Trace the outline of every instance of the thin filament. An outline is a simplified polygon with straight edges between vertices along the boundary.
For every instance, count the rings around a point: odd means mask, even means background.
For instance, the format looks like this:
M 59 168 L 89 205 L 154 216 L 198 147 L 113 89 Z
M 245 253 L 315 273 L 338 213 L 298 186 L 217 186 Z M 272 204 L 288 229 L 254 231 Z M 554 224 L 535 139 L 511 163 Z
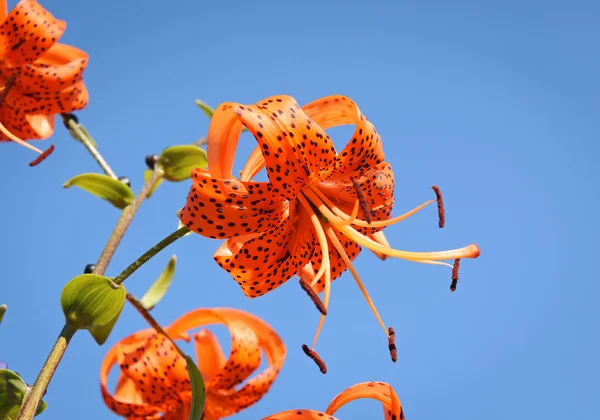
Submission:
M 360 204 L 358 200 L 356 200 L 354 206 L 352 213 L 348 219 L 340 223 L 345 226 L 352 224 L 355 221 L 358 214 L 358 211 Z
M 408 218 L 432 203 L 436 202 L 436 200 L 428 200 L 428 201 L 403 214 L 388 220 L 367 222 L 359 219 L 356 219 L 349 223 L 362 227 L 375 227 L 373 228 L 386 227 L 392 225 Z M 324 193 L 317 188 L 310 186 L 311 190 L 318 195 L 319 198 L 341 219 L 345 221 L 350 217 L 344 212 L 332 203 Z
M 16 143 L 40 154 L 43 154 L 44 152 L 36 147 L 24 141 L 13 134 L 0 122 L 0 132 L 4 134 L 7 138 Z
M 474 258 L 478 257 L 480 252 L 478 247 L 474 244 L 461 248 L 452 250 L 433 252 L 414 252 L 391 249 L 382 245 L 363 235 L 351 227 L 341 225 L 339 217 L 332 213 L 329 209 L 312 190 L 307 189 L 305 192 L 306 196 L 328 220 L 337 229 L 349 239 L 373 251 L 386 255 L 412 261 L 433 261 L 446 260 L 460 258 Z
M 388 333 L 388 330 L 382 320 L 364 285 L 361 280 L 357 272 L 353 266 L 348 256 L 332 228 L 326 225 L 326 232 L 328 236 L 332 243 L 339 253 L 348 268 L 352 274 L 357 284 L 370 307 L 377 320 L 381 326 L 387 337 Z
M 318 241 L 321 248 L 323 258 L 323 262 L 311 284 L 311 287 L 314 286 L 327 270 L 329 270 L 329 252 L 328 248 L 327 239 L 320 223 L 318 217 L 314 212 L 307 200 L 302 196 L 302 195 L 298 195 L 298 199 L 309 215 L 317 236 Z

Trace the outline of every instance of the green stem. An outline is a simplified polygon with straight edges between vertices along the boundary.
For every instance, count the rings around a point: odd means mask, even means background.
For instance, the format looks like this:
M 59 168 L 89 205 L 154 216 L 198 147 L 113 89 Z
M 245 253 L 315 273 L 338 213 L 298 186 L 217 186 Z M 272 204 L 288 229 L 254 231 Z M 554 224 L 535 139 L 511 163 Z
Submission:
M 23 420 L 28 420 L 33 419 L 38 406 L 58 365 L 64 354 L 71 339 L 78 329 L 67 323 L 63 328 L 43 367 L 38 376 L 32 388 L 27 393 L 24 398 L 22 405 L 17 418 Z
M 72 137 L 81 142 L 86 148 L 90 154 L 106 174 L 117 181 L 118 177 L 97 149 L 94 141 L 86 129 L 68 114 L 61 114 L 64 122 L 68 127 Z
M 124 209 L 96 265 L 94 274 L 103 275 L 107 267 L 138 209 L 146 198 L 153 185 L 163 176 L 164 172 L 160 166 L 156 165 L 152 175 L 144 185 L 132 204 Z
M 188 227 L 183 226 L 166 237 L 147 251 L 135 261 L 131 264 L 120 274 L 112 280 L 117 284 L 120 284 L 144 264 L 166 247 L 180 238 L 186 235 L 189 231 Z
M 127 293 L 126 298 L 132 305 L 142 316 L 148 323 L 152 327 L 159 333 L 168 338 L 175 347 L 182 357 L 186 356 L 173 340 L 160 325 L 156 320 L 150 313 L 135 296 L 128 292 Z

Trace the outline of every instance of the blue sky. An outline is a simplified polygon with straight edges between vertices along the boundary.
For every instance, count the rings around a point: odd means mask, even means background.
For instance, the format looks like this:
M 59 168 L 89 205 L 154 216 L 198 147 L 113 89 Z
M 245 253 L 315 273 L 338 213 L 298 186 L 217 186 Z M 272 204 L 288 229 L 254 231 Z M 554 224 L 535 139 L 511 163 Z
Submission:
M 448 420 L 558 418 L 593 419 L 597 414 L 600 339 L 596 255 L 598 187 L 600 59 L 597 53 L 599 3 L 591 1 L 430 1 L 176 2 L 143 2 L 130 11 L 119 1 L 87 2 L 48 0 L 41 3 L 69 25 L 62 41 L 86 50 L 91 57 L 85 78 L 92 99 L 79 118 L 99 143 L 101 151 L 118 174 L 130 177 L 136 192 L 143 182 L 144 157 L 171 145 L 188 143 L 207 133 L 208 120 L 192 103 L 198 97 L 213 105 L 228 101 L 253 103 L 273 94 L 291 94 L 302 104 L 330 94 L 344 94 L 356 101 L 381 135 L 396 176 L 396 215 L 432 197 L 431 184 L 441 186 L 447 209 L 447 228 L 439 230 L 434 207 L 386 230 L 390 243 L 403 250 L 437 250 L 477 243 L 483 252 L 478 260 L 464 260 L 457 292 L 449 293 L 450 270 L 396 260 L 381 261 L 364 251 L 355 263 L 385 322 L 397 329 L 398 363 L 390 363 L 385 339 L 349 273 L 334 283 L 330 310 L 317 349 L 330 366 L 324 377 L 299 348 L 312 339 L 319 315 L 295 281 L 255 301 L 245 298 L 236 283 L 211 260 L 219 242 L 196 236 L 184 238 L 136 273 L 125 285 L 140 297 L 173 253 L 179 260 L 174 285 L 153 313 L 165 325 L 194 307 L 234 307 L 252 312 L 271 324 L 288 344 L 288 359 L 268 396 L 236 417 L 249 420 L 292 408 L 324 409 L 337 393 L 359 381 L 387 381 L 396 389 L 409 420 L 443 419 Z M 51 142 L 58 146 L 53 156 L 35 169 L 27 166 L 33 154 L 15 145 L 2 143 L 1 170 L 0 302 L 10 306 L 0 329 L 0 357 L 32 384 L 64 322 L 58 299 L 63 285 L 97 259 L 120 212 L 80 190 L 63 190 L 61 184 L 78 173 L 100 171 L 85 151 L 59 125 Z M 104 354 L 114 342 L 146 326 L 140 316 L 127 306 L 108 344 L 100 347 L 85 333 L 76 335 L 45 397 L 49 407 L 43 418 L 113 419 L 100 398 L 98 372 Z M 113 275 L 177 226 L 176 211 L 184 204 L 189 183 L 163 185 L 139 212 L 106 274 Z M 342 419 L 379 418 L 380 409 L 375 402 L 357 401 L 338 412 Z M 338 148 L 348 140 L 349 129 L 330 131 Z M 255 141 L 245 133 L 239 153 L 248 153 Z

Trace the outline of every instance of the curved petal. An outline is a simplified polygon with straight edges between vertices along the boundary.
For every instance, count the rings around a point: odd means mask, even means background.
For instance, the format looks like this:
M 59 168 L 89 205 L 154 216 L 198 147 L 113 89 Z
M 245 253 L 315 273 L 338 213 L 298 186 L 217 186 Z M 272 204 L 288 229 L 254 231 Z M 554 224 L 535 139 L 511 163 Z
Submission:
M 278 226 L 262 234 L 238 239 L 231 239 L 223 243 L 214 256 L 216 262 L 224 269 L 229 272 L 241 287 L 245 295 L 251 298 L 260 296 L 280 286 L 292 277 L 303 267 L 307 264 L 314 250 L 316 241 L 310 220 L 303 209 L 290 208 L 291 215 Z
M 383 152 L 381 140 L 375 128 L 361 112 L 357 105 L 350 99 L 344 96 L 336 95 L 319 99 L 302 107 L 308 116 L 324 129 L 347 124 L 355 124 L 356 128 L 351 140 L 347 145 L 337 156 L 335 162 L 335 170 L 331 178 L 347 177 L 354 179 L 361 176 L 371 168 L 383 162 L 385 157 Z
M 205 382 L 210 381 L 225 365 L 226 361 L 216 336 L 211 331 L 204 329 L 193 335 L 196 352 L 198 367 L 203 377 Z
M 208 170 L 215 178 L 228 179 L 232 178 L 232 171 L 237 144 L 243 127 L 232 107 L 232 103 L 223 103 L 216 108 L 212 117 L 207 135 L 207 150 Z
M 124 417 L 137 416 L 143 417 L 150 416 L 159 412 L 161 408 L 140 401 L 140 392 L 135 388 L 128 387 L 125 382 L 130 381 L 129 378 L 122 374 L 119 379 L 118 389 L 121 391 L 113 397 L 107 388 L 108 375 L 111 369 L 117 362 L 117 356 L 120 349 L 120 342 L 109 350 L 102 363 L 100 371 L 101 392 L 105 404 L 115 413 Z M 137 342 L 147 340 L 149 336 L 154 334 L 154 330 L 145 330 L 132 335 L 121 342 Z
M 354 400 L 361 398 L 366 398 L 375 399 L 381 402 L 383 407 L 386 420 L 404 420 L 405 418 L 401 404 L 397 395 L 394 390 L 389 384 L 381 382 L 365 382 L 353 386 L 338 394 L 326 409 L 326 413 L 332 415 L 342 406 Z
M 57 20 L 35 0 L 22 0 L 15 7 L 0 26 L 0 56 L 11 66 L 17 67 L 27 63 L 32 63 L 41 55 L 51 47 L 63 33 L 67 24 L 61 20 Z
M 7 3 L 6 0 L 0 0 L 0 21 L 3 21 L 6 17 L 8 13 Z
M 213 178 L 208 171 L 201 169 L 193 169 L 192 174 L 192 186 L 188 195 L 186 206 L 181 210 L 180 219 L 182 223 L 192 230 L 204 236 L 212 238 L 228 238 L 240 235 L 265 232 L 279 225 L 288 203 L 275 194 L 270 183 L 260 182 L 244 182 L 234 179 L 225 180 Z
M 332 171 L 336 153 L 333 143 L 322 128 L 312 122 L 292 97 L 283 95 L 266 98 L 255 105 L 232 104 L 234 111 L 241 121 L 255 137 L 261 149 L 267 166 L 269 179 L 273 185 L 274 190 L 286 198 L 291 198 L 311 180 L 327 178 Z
M 177 319 L 167 330 L 169 334 L 176 334 L 183 331 L 211 324 L 218 323 L 224 324 L 229 328 L 232 335 L 232 352 L 227 366 L 222 369 L 220 380 L 207 382 L 207 415 L 217 418 L 230 415 L 255 403 L 267 392 L 282 366 L 286 355 L 286 349 L 281 339 L 271 327 L 259 318 L 245 312 L 233 309 L 221 308 L 214 309 L 199 309 L 191 312 Z M 246 355 L 245 360 L 255 360 L 262 350 L 267 358 L 268 366 L 263 372 L 252 378 L 238 390 L 230 387 L 241 382 L 238 376 L 243 376 L 247 370 L 248 363 L 232 353 L 234 349 Z M 257 340 L 251 343 L 245 338 L 250 336 L 250 330 Z M 215 388 L 220 386 L 229 387 L 229 389 Z M 235 363 L 230 362 L 237 359 Z
M 312 410 L 291 410 L 282 412 L 260 419 L 263 420 L 293 420 L 297 419 L 308 420 L 339 420 L 335 417 L 331 416 L 324 413 Z

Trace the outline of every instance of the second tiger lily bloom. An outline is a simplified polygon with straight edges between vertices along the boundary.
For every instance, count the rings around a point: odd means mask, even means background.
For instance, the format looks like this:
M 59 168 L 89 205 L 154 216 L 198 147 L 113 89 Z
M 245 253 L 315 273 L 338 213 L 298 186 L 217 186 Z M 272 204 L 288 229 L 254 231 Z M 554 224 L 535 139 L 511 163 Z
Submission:
M 340 393 L 330 404 L 324 412 L 320 412 L 312 410 L 292 410 L 272 415 L 261 420 L 338 420 L 332 415 L 343 406 L 352 401 L 357 399 L 364 398 L 376 399 L 382 403 L 384 418 L 386 420 L 405 420 L 403 409 L 399 399 L 395 391 L 389 384 L 381 382 L 365 382 L 353 386 Z M 376 416 L 369 416 L 368 419 L 374 419 Z
M 9 14 L 6 1 L 0 0 L 0 86 L 4 86 L 0 92 L 0 141 L 12 141 L 18 143 L 35 151 L 44 157 L 51 152 L 52 147 L 44 152 L 24 140 L 43 139 L 47 138 L 53 133 L 55 115 L 82 109 L 88 104 L 88 93 L 83 81 L 83 73 L 89 60 L 87 54 L 79 49 L 57 42 L 65 30 L 66 22 L 56 19 L 35 0 L 21 0 Z
M 217 308 L 213 309 L 200 309 L 187 313 L 164 330 L 173 339 L 190 340 L 189 330 L 212 324 L 224 324 L 231 334 L 231 348 L 229 358 L 225 359 L 217 339 L 210 331 L 203 329 L 192 335 L 197 355 L 197 363 L 205 381 L 206 399 L 203 420 L 215 420 L 230 416 L 254 404 L 264 396 L 277 376 L 283 364 L 286 354 L 285 346 L 275 331 L 257 317 L 236 309 Z M 115 345 L 107 354 L 101 366 L 101 390 L 106 405 L 114 412 L 126 418 L 179 420 L 188 418 L 192 395 L 185 361 L 166 337 L 160 335 L 152 328 L 131 335 Z M 109 392 L 107 384 L 109 372 L 116 363 L 121 371 L 114 395 Z M 261 351 L 266 355 L 268 365 L 261 373 L 251 378 L 240 387 L 261 365 Z
M 389 334 L 352 263 L 364 246 L 382 257 L 395 257 L 416 262 L 453 266 L 440 261 L 477 257 L 480 249 L 475 245 L 442 252 L 411 252 L 390 248 L 381 230 L 406 218 L 435 200 L 429 201 L 403 215 L 391 219 L 394 200 L 394 175 L 390 164 L 385 161 L 379 134 L 353 101 L 343 96 L 330 96 L 315 101 L 301 108 L 291 96 L 273 96 L 251 106 L 225 102 L 217 108 L 212 118 L 207 137 L 208 170 L 196 169 L 192 172 L 192 187 L 179 219 L 191 230 L 212 239 L 226 239 L 214 256 L 217 263 L 231 274 L 248 297 L 254 298 L 275 289 L 295 275 L 299 276 L 304 289 L 310 294 L 322 313 L 313 344 L 314 349 L 329 303 L 331 282 L 349 269 L 385 333 Z M 232 176 L 235 153 L 241 130 L 245 125 L 259 142 L 238 178 Z M 325 129 L 352 123 L 356 128 L 351 140 L 341 152 L 337 153 Z M 265 166 L 270 182 L 256 182 L 251 179 Z M 316 296 L 324 290 L 323 303 Z M 315 355 L 314 351 L 305 348 L 305 352 Z

